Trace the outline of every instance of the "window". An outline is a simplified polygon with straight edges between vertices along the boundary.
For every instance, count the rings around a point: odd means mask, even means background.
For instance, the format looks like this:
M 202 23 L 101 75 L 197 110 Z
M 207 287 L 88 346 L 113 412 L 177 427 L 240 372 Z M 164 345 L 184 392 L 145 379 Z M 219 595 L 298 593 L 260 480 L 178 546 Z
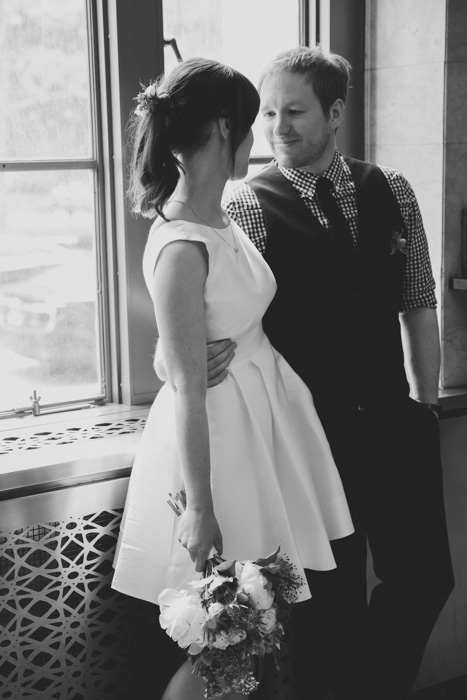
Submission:
M 159 385 L 151 365 L 155 336 L 152 304 L 141 273 L 141 260 L 149 226 L 148 221 L 130 215 L 125 196 L 128 160 L 126 126 L 141 81 L 146 82 L 174 64 L 176 57 L 170 47 L 163 48 L 163 38 L 176 38 L 182 57 L 202 55 L 230 63 L 256 82 L 263 65 L 279 51 L 306 41 L 308 16 L 311 28 L 315 4 L 306 0 L 189 0 L 140 0 L 136 3 L 111 3 L 101 0 L 0 0 L 0 83 L 2 98 L 0 114 L 0 417 L 15 415 L 14 409 L 30 407 L 34 389 L 41 398 L 41 407 L 67 408 L 76 403 L 112 400 L 131 405 L 150 403 Z M 258 125 L 250 172 L 270 159 L 269 151 Z
M 98 160 L 98 134 L 96 126 L 96 99 L 90 5 L 86 0 L 1 0 L 0 5 L 0 30 L 1 42 L 0 81 L 2 100 L 0 121 L 0 413 L 31 404 L 30 397 L 35 389 L 43 405 L 86 401 L 105 398 L 102 287 L 100 265 L 101 255 Z
M 298 0 L 254 0 L 222 0 L 192 0 L 188 3 L 183 0 L 163 0 L 164 34 L 166 41 L 175 38 L 182 59 L 199 56 L 224 62 L 243 73 L 256 85 L 262 69 L 278 52 L 297 46 L 300 42 L 300 26 L 301 4 Z M 250 175 L 271 159 L 270 150 L 263 134 L 261 124 L 258 119 L 253 128 L 255 140 L 252 151 Z M 170 70 L 177 60 L 171 45 L 165 47 L 165 69 Z

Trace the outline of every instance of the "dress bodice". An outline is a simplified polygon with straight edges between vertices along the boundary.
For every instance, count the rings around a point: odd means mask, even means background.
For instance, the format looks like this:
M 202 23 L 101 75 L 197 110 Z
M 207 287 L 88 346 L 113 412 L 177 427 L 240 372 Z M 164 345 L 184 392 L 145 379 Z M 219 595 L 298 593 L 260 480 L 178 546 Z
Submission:
M 143 270 L 147 286 L 152 296 L 152 277 L 161 251 L 168 244 L 176 240 L 198 241 L 205 244 L 208 255 L 208 273 L 204 291 L 206 330 L 208 342 L 229 338 L 235 341 L 240 347 L 243 337 L 250 338 L 255 328 L 260 327 L 262 318 L 276 291 L 275 279 L 270 269 L 254 245 L 238 226 L 232 221 L 232 228 L 238 249 L 238 254 L 227 242 L 228 229 L 225 229 L 225 238 L 207 226 L 179 220 L 169 222 L 151 230 L 146 247 L 143 260 Z

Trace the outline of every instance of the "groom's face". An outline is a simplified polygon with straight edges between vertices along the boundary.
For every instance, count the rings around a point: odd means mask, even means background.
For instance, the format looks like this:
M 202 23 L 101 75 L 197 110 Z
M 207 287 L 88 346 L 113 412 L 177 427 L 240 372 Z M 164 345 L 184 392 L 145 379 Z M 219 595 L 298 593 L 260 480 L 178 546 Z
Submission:
M 332 156 L 334 149 L 333 131 L 331 127 L 329 116 L 325 114 L 311 84 L 301 76 L 284 70 L 271 74 L 264 79 L 260 91 L 261 103 L 260 110 L 265 134 L 275 158 L 281 166 L 289 168 L 304 168 L 319 171 L 322 164 Z

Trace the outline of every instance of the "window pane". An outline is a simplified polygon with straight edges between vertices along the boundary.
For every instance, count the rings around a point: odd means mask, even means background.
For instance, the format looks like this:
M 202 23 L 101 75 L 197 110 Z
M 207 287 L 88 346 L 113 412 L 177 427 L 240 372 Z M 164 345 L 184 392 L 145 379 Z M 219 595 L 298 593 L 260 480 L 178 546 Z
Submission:
M 255 85 L 265 64 L 281 51 L 297 46 L 299 42 L 299 0 L 223 0 L 163 0 L 164 26 L 164 39 L 175 38 L 180 52 L 183 59 L 198 56 L 214 59 L 232 66 L 244 73 Z M 255 141 L 252 152 L 252 156 L 263 156 L 271 154 L 262 132 L 261 124 L 257 123 L 254 128 Z M 165 47 L 165 63 L 167 71 L 176 64 L 176 59 L 172 47 Z
M 85 0 L 0 0 L 0 93 L 3 97 L 0 112 L 0 160 L 64 159 L 93 157 L 92 141 L 89 67 Z
M 95 243 L 94 180 L 92 170 L 63 171 L 4 172 L 0 174 L 0 411 L 27 405 L 33 389 L 37 389 L 43 404 L 88 398 L 102 393 L 97 315 L 97 269 Z

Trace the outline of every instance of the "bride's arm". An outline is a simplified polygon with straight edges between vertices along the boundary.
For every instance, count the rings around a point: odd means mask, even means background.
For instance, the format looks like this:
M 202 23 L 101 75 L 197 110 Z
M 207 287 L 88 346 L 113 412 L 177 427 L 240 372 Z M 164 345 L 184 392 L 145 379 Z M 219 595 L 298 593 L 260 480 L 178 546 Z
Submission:
M 177 442 L 188 507 L 181 517 L 179 533 L 179 540 L 189 552 L 197 571 L 202 571 L 212 546 L 222 553 L 222 538 L 214 512 L 210 483 L 209 437 L 206 407 L 207 373 L 206 352 L 206 341 L 203 292 L 207 274 L 207 255 L 203 244 L 184 241 L 176 241 L 167 245 L 160 254 L 156 267 L 153 280 L 156 318 L 159 331 L 168 383 L 175 395 L 175 418 Z

